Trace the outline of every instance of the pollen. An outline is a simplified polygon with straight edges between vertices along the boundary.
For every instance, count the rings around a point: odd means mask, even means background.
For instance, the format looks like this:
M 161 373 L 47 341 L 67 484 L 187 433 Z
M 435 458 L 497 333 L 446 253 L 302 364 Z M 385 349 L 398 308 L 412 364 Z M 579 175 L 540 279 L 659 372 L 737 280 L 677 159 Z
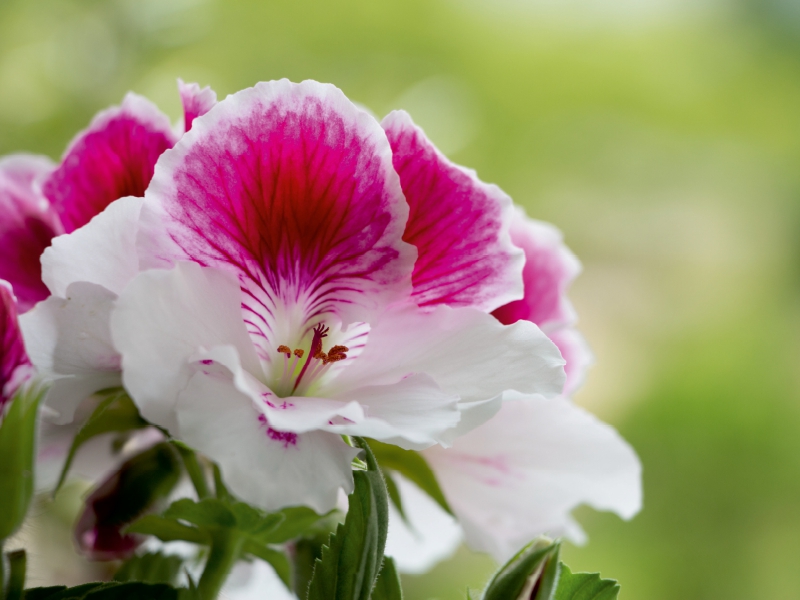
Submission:
M 278 352 L 284 354 L 288 359 L 291 355 L 291 350 L 288 346 L 284 345 L 280 345 L 277 349 Z
M 295 349 L 293 353 L 296 357 L 301 358 L 304 356 L 304 350 L 300 349 Z

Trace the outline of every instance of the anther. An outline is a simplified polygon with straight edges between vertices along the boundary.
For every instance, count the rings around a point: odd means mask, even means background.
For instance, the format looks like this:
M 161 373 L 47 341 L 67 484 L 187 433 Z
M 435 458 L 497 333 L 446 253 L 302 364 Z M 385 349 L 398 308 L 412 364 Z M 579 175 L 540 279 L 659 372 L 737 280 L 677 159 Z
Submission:
M 300 349 L 295 349 L 293 353 L 296 357 L 301 358 L 302 358 L 304 354 L 304 350 Z
M 285 345 L 280 345 L 277 349 L 278 352 L 284 354 L 288 359 L 291 355 L 291 351 L 289 347 Z

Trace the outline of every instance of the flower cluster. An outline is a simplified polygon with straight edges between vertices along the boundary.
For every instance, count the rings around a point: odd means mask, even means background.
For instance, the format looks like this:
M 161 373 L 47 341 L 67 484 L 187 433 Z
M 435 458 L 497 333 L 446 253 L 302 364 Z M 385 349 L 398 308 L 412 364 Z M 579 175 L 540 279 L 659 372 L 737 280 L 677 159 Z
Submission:
M 612 430 L 569 401 L 591 360 L 565 294 L 580 265 L 552 226 L 529 219 L 502 190 L 445 158 L 402 110 L 378 121 L 330 84 L 263 82 L 218 101 L 211 89 L 179 83 L 186 118 L 176 127 L 148 101 L 130 93 L 120 106 L 102 112 L 72 141 L 58 166 L 41 157 L 13 156 L 0 161 L 0 275 L 15 291 L 0 287 L 3 311 L 2 404 L 34 367 L 50 386 L 43 413 L 50 429 L 75 428 L 82 405 L 99 391 L 123 388 L 145 421 L 216 463 L 234 496 L 266 512 L 301 505 L 325 513 L 354 488 L 353 463 L 360 451 L 347 441 L 354 435 L 420 453 L 435 475 L 458 523 L 399 475 L 405 519 L 394 518 L 387 548 L 407 570 L 422 570 L 447 553 L 463 534 L 471 546 L 505 559 L 532 537 L 544 533 L 582 538 L 569 512 L 583 502 L 630 518 L 641 507 L 640 466 L 631 448 Z M 25 345 L 23 349 L 14 318 L 18 309 Z

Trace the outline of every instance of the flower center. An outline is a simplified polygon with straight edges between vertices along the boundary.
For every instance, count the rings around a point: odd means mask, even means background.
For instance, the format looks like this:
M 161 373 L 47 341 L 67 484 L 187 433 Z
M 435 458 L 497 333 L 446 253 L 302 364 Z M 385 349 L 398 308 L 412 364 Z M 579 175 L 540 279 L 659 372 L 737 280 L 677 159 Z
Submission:
M 323 349 L 323 339 L 328 336 L 329 328 L 321 324 L 315 326 L 309 352 L 306 354 L 304 350 L 299 348 L 292 350 L 289 346 L 283 345 L 278 346 L 277 352 L 283 355 L 283 371 L 276 387 L 282 391 L 289 391 L 287 395 L 302 395 L 308 390 L 309 386 L 327 372 L 332 364 L 347 358 L 348 347 L 341 345 L 335 345 L 326 353 Z M 305 362 L 300 363 L 305 356 Z

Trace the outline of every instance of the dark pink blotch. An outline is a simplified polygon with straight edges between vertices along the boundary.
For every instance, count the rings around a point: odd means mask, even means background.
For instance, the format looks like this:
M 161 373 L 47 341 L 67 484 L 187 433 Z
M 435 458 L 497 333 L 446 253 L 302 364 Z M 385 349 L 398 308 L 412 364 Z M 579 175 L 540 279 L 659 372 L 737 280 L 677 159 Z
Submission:
M 145 99 L 129 94 L 121 106 L 109 109 L 97 115 L 88 129 L 78 135 L 69 146 L 60 165 L 45 182 L 43 190 L 61 219 L 65 232 L 69 233 L 83 226 L 115 200 L 127 196 L 143 196 L 153 175 L 155 164 L 162 153 L 173 146 L 176 140 L 170 128 L 168 119 Z
M 7 403 L 30 372 L 30 362 L 26 352 L 17 317 L 17 308 L 14 296 L 8 283 L 0 280 L 0 410 Z
M 508 281 L 519 281 L 519 270 L 514 268 L 514 254 L 504 227 L 504 211 L 510 207 L 510 200 L 498 187 L 482 183 L 474 174 L 448 161 L 414 124 L 406 113 L 398 111 L 388 115 L 383 124 L 393 152 L 393 165 L 400 177 L 402 189 L 411 210 L 403 239 L 417 247 L 419 254 L 413 273 L 413 292 L 415 301 L 422 306 L 445 304 L 453 306 L 472 306 L 484 309 L 497 308 L 496 298 L 508 299 Z
M 62 232 L 60 222 L 47 201 L 37 189 L 38 180 L 46 176 L 53 168 L 48 160 L 38 157 L 19 155 L 0 160 L 0 256 L 0 278 L 9 282 L 12 286 L 17 299 L 20 312 L 26 312 L 37 302 L 46 298 L 50 293 L 41 279 L 40 255 L 50 244 L 53 237 Z

